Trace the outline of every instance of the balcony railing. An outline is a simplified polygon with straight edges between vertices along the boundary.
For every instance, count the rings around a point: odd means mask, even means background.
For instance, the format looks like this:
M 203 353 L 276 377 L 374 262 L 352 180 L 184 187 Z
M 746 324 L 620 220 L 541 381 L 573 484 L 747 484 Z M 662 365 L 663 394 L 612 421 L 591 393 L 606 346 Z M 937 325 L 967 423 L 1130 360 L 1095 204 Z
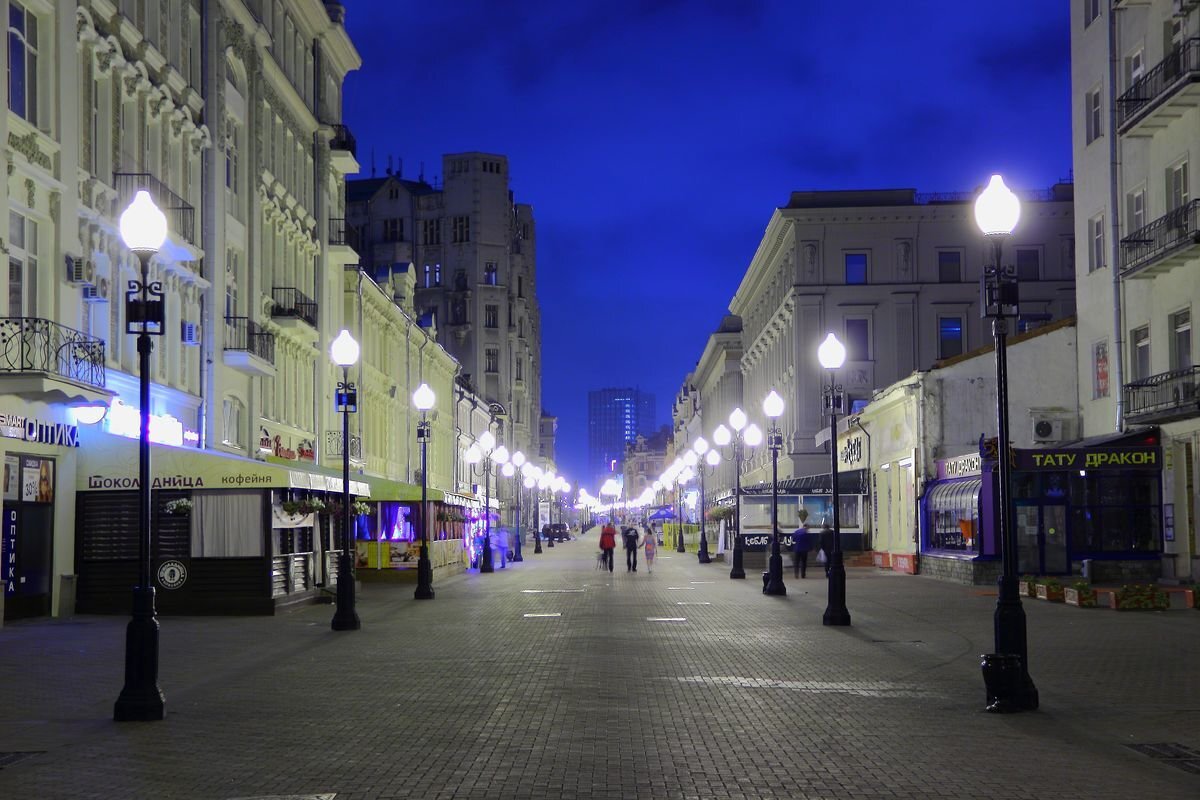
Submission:
M 1123 129 L 1151 108 L 1158 105 L 1185 83 L 1200 80 L 1200 38 L 1191 38 L 1170 52 L 1163 61 L 1153 67 L 1117 99 L 1117 129 Z
M 114 185 L 119 197 L 119 213 L 130 203 L 138 190 L 145 189 L 160 209 L 168 217 L 168 228 L 190 244 L 195 244 L 194 218 L 194 208 L 150 173 L 114 173 Z
M 105 342 L 46 319 L 22 317 L 0 318 L 0 374 L 29 373 L 47 373 L 99 388 L 105 387 Z
M 356 250 L 359 250 L 359 237 L 354 227 L 348 224 L 344 218 L 330 218 L 329 223 L 329 245 L 337 245 L 348 246 Z
M 1178 250 L 1197 244 L 1198 222 L 1200 218 L 1200 197 L 1180 207 L 1121 239 L 1121 271 L 1124 276 L 1138 271 Z
M 1132 421 L 1145 422 L 1165 422 L 1178 419 L 1200 416 L 1200 365 L 1164 373 L 1127 384 L 1123 388 L 1126 417 Z
M 356 140 L 348 127 L 342 124 L 334 124 L 332 127 L 334 132 L 330 144 L 331 150 L 340 150 L 349 152 L 352 155 L 356 156 Z
M 245 351 L 254 355 L 273 365 L 274 363 L 275 340 L 273 335 L 266 331 L 256 322 L 246 317 L 234 316 L 225 317 L 226 327 L 225 350 Z
M 272 317 L 292 317 L 302 319 L 313 327 L 317 327 L 318 304 L 298 289 L 293 287 L 274 287 L 272 291 L 272 298 L 274 305 L 272 311 Z

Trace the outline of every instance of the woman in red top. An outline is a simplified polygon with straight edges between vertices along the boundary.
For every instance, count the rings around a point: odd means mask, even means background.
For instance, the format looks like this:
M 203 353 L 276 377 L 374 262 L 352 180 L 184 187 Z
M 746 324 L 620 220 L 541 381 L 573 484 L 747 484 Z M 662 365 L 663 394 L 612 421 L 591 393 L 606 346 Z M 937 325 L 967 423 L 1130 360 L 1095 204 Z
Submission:
M 602 552 L 603 562 L 611 573 L 614 568 L 614 563 L 613 552 L 615 548 L 616 538 L 616 530 L 612 523 L 608 522 L 603 527 L 600 534 L 599 543 Z

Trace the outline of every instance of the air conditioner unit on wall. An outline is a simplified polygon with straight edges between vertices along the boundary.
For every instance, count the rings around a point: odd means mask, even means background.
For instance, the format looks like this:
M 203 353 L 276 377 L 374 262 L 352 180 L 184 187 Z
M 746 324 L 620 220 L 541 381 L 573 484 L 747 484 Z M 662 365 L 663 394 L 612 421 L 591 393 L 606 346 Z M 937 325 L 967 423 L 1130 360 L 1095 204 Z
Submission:
M 69 255 L 65 257 L 68 282 L 77 285 L 95 285 L 95 264 L 93 260 Z
M 102 277 L 97 280 L 95 285 L 84 285 L 82 298 L 84 302 L 107 302 L 109 297 L 109 282 L 107 278 Z
M 199 323 L 184 321 L 181 324 L 181 342 L 185 345 L 197 346 L 201 344 L 202 338 L 202 329 Z
M 1048 417 L 1033 417 L 1033 440 L 1037 443 L 1058 443 L 1064 440 L 1064 420 Z

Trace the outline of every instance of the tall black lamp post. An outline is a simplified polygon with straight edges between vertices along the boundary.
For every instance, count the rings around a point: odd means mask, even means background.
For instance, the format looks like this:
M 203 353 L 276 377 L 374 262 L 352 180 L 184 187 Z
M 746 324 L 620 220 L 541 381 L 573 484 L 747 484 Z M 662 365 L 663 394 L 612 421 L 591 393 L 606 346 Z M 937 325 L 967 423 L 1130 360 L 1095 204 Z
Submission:
M 496 447 L 496 440 L 490 431 L 484 431 L 475 443 L 470 446 L 464 456 L 464 460 L 471 467 L 473 474 L 482 474 L 485 488 L 484 519 L 485 523 L 484 540 L 480 556 L 479 573 L 489 573 L 494 572 L 493 556 L 491 550 L 490 521 L 491 517 L 490 500 L 490 478 L 493 464 L 506 464 L 510 455 L 503 445 Z M 475 471 L 478 465 L 480 472 Z
M 747 417 L 739 407 L 730 412 L 729 421 L 732 432 L 723 424 L 719 424 L 713 434 L 714 442 L 719 446 L 730 446 L 735 469 L 735 506 L 733 560 L 730 579 L 742 579 L 746 577 L 743 564 L 743 554 L 740 523 L 740 500 L 741 492 L 740 479 L 743 462 L 747 455 L 747 448 L 753 448 L 762 443 L 762 431 L 753 423 L 747 424 Z
M 704 463 L 700 463 L 695 467 L 699 476 L 700 490 L 700 539 L 698 555 L 698 561 L 702 564 L 711 563 L 712 560 L 708 550 L 708 542 L 706 534 L 706 519 L 705 474 L 707 470 L 711 474 L 713 466 L 720 461 L 720 455 L 709 448 L 708 442 L 701 435 L 693 444 L 693 450 L 697 457 L 697 461 L 704 460 L 708 465 L 707 469 Z
M 772 475 L 771 518 L 772 527 L 771 550 L 768 562 L 768 577 L 763 589 L 764 594 L 782 596 L 787 594 L 783 579 L 783 573 L 778 512 L 778 457 L 783 445 L 783 436 L 778 424 L 778 418 L 782 415 L 784 408 L 784 401 L 776 391 L 772 390 L 764 400 L 763 407 L 764 414 L 771 420 L 767 436 L 767 444 L 771 451 Z
M 553 493 L 553 484 L 555 476 L 551 472 L 546 472 L 539 478 L 539 500 L 540 502 L 541 492 L 546 492 L 547 502 L 547 522 L 550 526 L 547 538 L 547 547 L 553 548 L 555 536 L 553 529 L 553 507 L 552 503 Z
M 1029 674 L 1025 615 L 1017 589 L 1018 551 L 1012 524 L 1010 450 L 1008 428 L 1008 388 L 1006 350 L 1009 320 L 1019 315 L 1018 284 L 1014 269 L 1002 265 L 1002 242 L 1014 230 L 1020 218 L 1020 201 L 1006 186 L 1000 175 L 993 175 L 987 187 L 975 201 L 975 217 L 980 230 L 992 243 L 993 263 L 983 269 L 983 317 L 991 319 L 995 346 L 997 381 L 997 456 L 999 468 L 999 528 L 1002 550 L 1002 573 L 998 581 L 998 599 L 994 617 L 994 657 L 984 657 L 984 679 L 988 686 L 988 711 L 997 712 L 1032 710 L 1039 706 L 1038 691 Z M 1003 658 L 1013 656 L 1019 659 L 1019 665 L 1004 664 Z
M 517 450 L 512 455 L 509 463 L 502 468 L 503 474 L 512 478 L 513 527 L 515 534 L 514 552 L 510 560 L 514 562 L 523 562 L 522 543 L 523 533 L 521 527 L 521 490 L 520 486 L 521 476 L 519 472 L 527 462 L 523 451 Z
M 432 570 L 429 554 L 429 525 L 427 491 L 428 482 L 427 469 L 427 456 L 428 444 L 431 437 L 431 427 L 426 413 L 434 407 L 436 399 L 434 391 L 423 381 L 413 395 L 413 403 L 420 413 L 417 429 L 417 438 L 420 445 L 421 471 L 421 539 L 418 562 L 417 585 L 414 595 L 415 599 L 433 599 Z
M 540 536 L 537 526 L 536 491 L 537 481 L 535 476 L 536 466 L 527 460 L 521 469 L 523 477 L 522 483 L 531 500 L 530 506 L 525 516 L 533 521 L 535 547 L 534 554 L 541 554 Z M 529 524 L 528 520 L 525 524 Z
M 362 626 L 355 608 L 355 585 L 351 499 L 350 486 L 350 447 L 349 414 L 357 412 L 357 388 L 349 379 L 349 368 L 358 362 L 360 347 L 348 330 L 343 329 L 331 344 L 330 352 L 333 362 L 342 368 L 343 380 L 337 384 L 336 407 L 342 415 L 343 482 L 342 489 L 342 504 L 343 522 L 342 526 L 343 548 L 338 560 L 338 568 L 336 592 L 336 611 L 331 623 L 332 629 L 336 631 L 358 630 Z
M 842 388 L 836 384 L 836 370 L 844 364 L 847 351 L 834 334 L 830 333 L 818 348 L 818 359 L 822 367 L 829 370 L 830 381 L 825 390 L 825 404 L 830 417 L 830 472 L 832 499 L 832 523 L 833 545 L 832 553 L 827 554 L 829 562 L 827 607 L 823 616 L 823 624 L 830 626 L 847 626 L 851 624 L 851 618 L 845 602 L 846 578 L 840 532 L 839 506 L 840 500 L 838 481 L 837 446 L 837 413 L 843 402 Z
M 161 247 L 167 235 L 167 220 L 144 189 L 139 191 L 118 222 L 124 244 L 140 259 L 141 281 L 129 281 L 126 297 L 126 333 L 138 335 L 140 408 L 138 523 L 139 582 L 133 589 L 131 619 L 127 627 L 125 657 L 125 681 L 114 708 L 114 721 L 156 721 L 165 717 L 165 699 L 158 685 L 159 632 L 151 574 L 151 487 L 149 423 L 150 417 L 150 359 L 153 335 L 162 335 L 164 320 L 162 283 L 149 281 L 149 262 Z

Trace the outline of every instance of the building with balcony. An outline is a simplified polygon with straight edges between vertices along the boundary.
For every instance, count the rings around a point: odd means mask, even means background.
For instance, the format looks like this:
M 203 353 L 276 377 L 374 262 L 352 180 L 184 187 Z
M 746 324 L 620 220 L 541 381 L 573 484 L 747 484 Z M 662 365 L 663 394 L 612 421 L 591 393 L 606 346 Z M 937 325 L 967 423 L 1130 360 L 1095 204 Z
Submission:
M 1192 319 L 1200 294 L 1200 209 L 1190 157 L 1200 146 L 1200 0 L 1117 0 L 1111 3 L 1073 4 L 1071 22 L 1073 153 L 1077 193 L 1076 235 L 1088 244 L 1077 251 L 1076 278 L 1079 319 L 1079 391 L 1083 433 L 1090 438 L 1146 430 L 1161 437 L 1163 525 L 1157 535 L 1163 554 L 1164 576 L 1200 576 L 1200 560 L 1196 520 L 1200 485 L 1194 478 L 1200 466 L 1200 376 L 1196 368 Z
M 989 321 L 980 316 L 980 278 L 991 251 L 972 218 L 974 193 L 921 194 L 907 189 L 793 192 L 787 205 L 773 211 L 764 236 L 728 308 L 741 319 L 742 409 L 765 431 L 762 402 L 773 388 L 785 399 L 785 411 L 779 422 L 785 438 L 778 469 L 780 479 L 828 473 L 828 457 L 814 439 L 826 424 L 822 391 L 829 378 L 817 361 L 817 346 L 828 332 L 835 332 L 847 347 L 847 361 L 838 375 L 852 413 L 866 406 L 874 392 L 913 372 L 992 341 Z M 1021 222 L 1005 246 L 1005 260 L 1017 268 L 1021 313 L 1019 332 L 1074 314 L 1074 239 L 1072 185 L 1058 184 L 1047 190 L 1022 192 Z M 747 463 L 742 485 L 770 481 L 770 450 L 761 446 Z
M 713 432 L 720 423 L 727 426 L 730 413 L 742 404 L 742 322 L 736 315 L 726 315 L 708 338 L 695 368 L 688 377 L 694 399 L 694 412 L 688 412 L 692 418 L 690 428 L 680 419 L 675 420 L 676 428 L 688 434 L 685 438 L 694 443 L 695 436 L 702 436 L 713 445 Z M 706 483 L 706 502 L 709 506 L 732 503 L 736 484 L 734 460 L 726 459 L 716 466 Z
M 531 206 L 515 202 L 510 186 L 509 162 L 505 156 L 473 152 L 443 155 L 441 184 L 403 178 L 398 174 L 353 180 L 347 183 L 347 212 L 332 224 L 344 228 L 346 243 L 357 250 L 360 265 L 373 276 L 410 269 L 415 277 L 415 295 L 409 299 L 419 315 L 430 319 L 439 343 L 463 365 L 463 376 L 482 398 L 505 408 L 506 447 L 537 453 L 541 397 L 541 327 L 537 297 L 536 233 Z

